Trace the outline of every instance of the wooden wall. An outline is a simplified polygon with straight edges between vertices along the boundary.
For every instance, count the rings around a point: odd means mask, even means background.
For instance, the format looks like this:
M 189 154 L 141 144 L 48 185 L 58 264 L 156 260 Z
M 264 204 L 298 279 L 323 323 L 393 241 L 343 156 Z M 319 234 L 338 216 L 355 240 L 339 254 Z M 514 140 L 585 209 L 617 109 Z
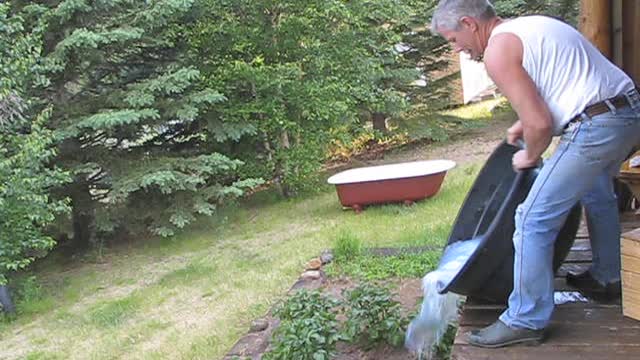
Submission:
M 635 81 L 637 85 L 640 85 L 640 1 L 634 0 L 622 0 L 622 67 Z
M 595 0 L 582 0 L 581 5 L 578 26 L 581 32 L 606 56 L 610 58 L 612 57 L 612 5 L 609 1 Z
M 581 0 L 580 7 L 579 30 L 598 47 L 604 54 L 621 67 L 633 78 L 636 84 L 640 85 L 640 1 L 636 0 Z

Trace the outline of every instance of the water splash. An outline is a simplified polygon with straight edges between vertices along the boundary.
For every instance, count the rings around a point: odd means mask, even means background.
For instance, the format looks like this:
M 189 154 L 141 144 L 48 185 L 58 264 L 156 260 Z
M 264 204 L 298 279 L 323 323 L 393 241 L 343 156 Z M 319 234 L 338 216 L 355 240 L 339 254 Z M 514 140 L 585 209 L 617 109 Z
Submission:
M 446 247 L 437 269 L 427 274 L 422 281 L 424 296 L 422 307 L 419 315 L 410 324 L 405 337 L 405 347 L 409 350 L 417 353 L 421 359 L 425 357 L 431 359 L 433 347 L 440 342 L 450 323 L 457 318 L 460 296 L 452 293 L 439 294 L 445 288 L 458 273 L 479 245 L 479 238 L 470 240 L 456 242 Z

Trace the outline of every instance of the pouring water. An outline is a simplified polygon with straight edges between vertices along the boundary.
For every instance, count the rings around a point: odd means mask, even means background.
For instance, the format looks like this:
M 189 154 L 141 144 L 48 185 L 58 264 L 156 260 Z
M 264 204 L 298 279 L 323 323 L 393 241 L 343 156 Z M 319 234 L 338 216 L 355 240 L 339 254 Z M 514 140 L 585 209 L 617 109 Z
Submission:
M 469 258 L 480 244 L 480 238 L 456 242 L 446 247 L 437 269 L 429 273 L 424 277 L 422 282 L 424 297 L 420 313 L 410 324 L 406 334 L 405 347 L 409 350 L 417 353 L 420 358 L 431 359 L 433 347 L 440 342 L 450 323 L 456 319 L 460 296 L 449 292 L 444 294 L 439 294 L 453 279 L 457 275 Z

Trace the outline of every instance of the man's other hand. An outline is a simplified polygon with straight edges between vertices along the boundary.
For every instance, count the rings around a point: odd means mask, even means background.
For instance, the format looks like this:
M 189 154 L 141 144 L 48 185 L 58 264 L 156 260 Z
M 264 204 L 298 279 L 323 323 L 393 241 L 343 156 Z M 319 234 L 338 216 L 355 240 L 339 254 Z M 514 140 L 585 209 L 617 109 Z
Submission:
M 532 159 L 528 158 L 526 150 L 520 150 L 514 154 L 512 160 L 512 165 L 515 171 L 536 167 L 541 158 Z
M 507 142 L 512 145 L 517 146 L 517 140 L 523 138 L 523 134 L 524 132 L 522 122 L 519 120 L 513 124 L 507 131 Z

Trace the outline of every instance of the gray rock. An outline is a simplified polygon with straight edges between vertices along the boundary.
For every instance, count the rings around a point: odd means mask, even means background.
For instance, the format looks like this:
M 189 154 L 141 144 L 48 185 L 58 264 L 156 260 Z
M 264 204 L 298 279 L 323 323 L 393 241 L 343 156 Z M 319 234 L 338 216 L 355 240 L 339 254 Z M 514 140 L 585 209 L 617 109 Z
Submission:
M 311 271 L 306 271 L 301 275 L 301 279 L 308 280 L 313 280 L 320 279 L 322 275 L 321 275 L 320 271 L 314 270 L 309 270 Z
M 322 275 L 321 278 L 317 279 L 305 279 L 301 278 L 291 287 L 290 292 L 291 293 L 296 291 L 302 289 L 312 290 L 320 288 L 323 284 L 325 280 L 325 279 Z
M 227 355 L 227 358 L 233 358 L 234 356 L 241 357 L 251 357 L 254 355 L 262 353 L 266 349 L 268 345 L 268 338 L 262 334 L 248 334 L 241 338 L 234 346 Z
M 252 321 L 249 332 L 251 333 L 263 331 L 269 327 L 269 322 L 265 319 L 257 319 L 253 321 Z
M 330 250 L 326 250 L 324 251 L 323 251 L 320 257 L 321 261 L 323 265 L 329 263 L 333 261 L 333 255 Z
M 318 270 L 321 268 L 323 264 L 320 258 L 314 258 L 307 263 L 306 270 Z

